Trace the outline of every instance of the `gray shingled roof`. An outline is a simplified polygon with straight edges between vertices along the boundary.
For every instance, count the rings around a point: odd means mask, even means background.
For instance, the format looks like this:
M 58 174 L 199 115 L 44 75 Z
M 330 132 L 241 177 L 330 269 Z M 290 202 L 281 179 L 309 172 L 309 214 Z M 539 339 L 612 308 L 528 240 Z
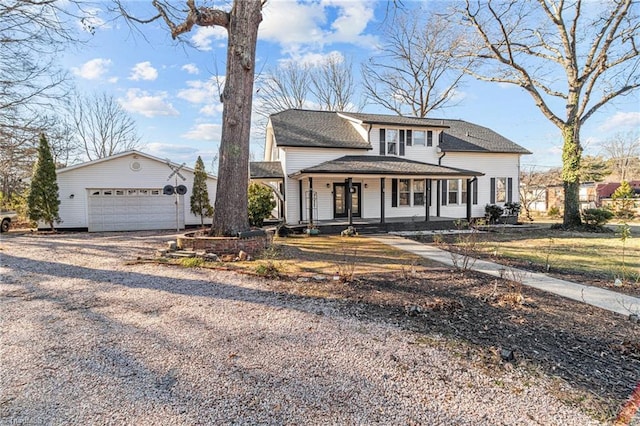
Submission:
M 281 162 L 277 161 L 267 162 L 250 162 L 250 179 L 266 179 L 270 178 L 277 179 L 283 179 L 284 175 Z
M 343 112 L 316 111 L 292 109 L 271 115 L 271 118 L 278 146 L 289 146 L 331 148 L 355 148 L 372 149 L 371 145 L 357 132 L 344 116 L 359 120 L 367 124 L 401 126 L 443 128 L 443 135 L 439 145 L 444 152 L 484 152 L 530 154 L 531 152 L 490 129 L 461 120 L 406 117 L 394 115 Z
M 294 175 L 307 174 L 334 174 L 338 173 L 353 174 L 394 175 L 420 175 L 427 176 L 431 175 L 444 176 L 481 176 L 483 173 L 473 171 L 447 167 L 415 161 L 397 157 L 385 156 L 371 156 L 363 155 L 361 156 L 344 156 L 340 158 L 322 163 L 299 171 Z
M 362 137 L 348 121 L 340 117 L 334 112 L 299 110 L 290 109 L 270 116 L 274 131 L 277 146 L 340 148 L 372 149 L 370 143 Z
M 396 115 L 380 114 L 358 113 L 344 112 L 340 112 L 341 115 L 354 118 L 368 124 L 385 125 L 402 125 L 416 127 L 444 128 L 448 127 L 441 119 L 433 119 L 410 117 Z
M 444 119 L 443 122 L 450 127 L 443 131 L 443 137 L 439 144 L 440 148 L 446 152 L 483 152 L 508 153 L 531 154 L 531 152 L 499 134 L 488 128 L 461 120 L 452 120 Z

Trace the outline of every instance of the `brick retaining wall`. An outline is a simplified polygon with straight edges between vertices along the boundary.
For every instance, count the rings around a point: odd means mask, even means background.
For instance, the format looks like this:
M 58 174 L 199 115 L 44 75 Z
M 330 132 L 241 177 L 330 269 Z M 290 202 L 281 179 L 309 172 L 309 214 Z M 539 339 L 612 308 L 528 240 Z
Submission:
M 273 237 L 273 233 L 242 238 L 232 237 L 217 237 L 195 236 L 195 233 L 189 233 L 177 238 L 177 244 L 178 248 L 183 250 L 204 251 L 221 255 L 237 255 L 241 250 L 253 256 L 254 256 L 272 244 Z

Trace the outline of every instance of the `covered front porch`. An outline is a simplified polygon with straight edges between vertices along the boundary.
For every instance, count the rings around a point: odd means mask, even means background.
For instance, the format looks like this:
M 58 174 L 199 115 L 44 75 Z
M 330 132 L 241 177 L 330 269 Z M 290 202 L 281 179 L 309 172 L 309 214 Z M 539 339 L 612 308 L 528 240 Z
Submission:
M 450 227 L 454 220 L 464 218 L 471 220 L 473 213 L 472 206 L 477 205 L 477 185 L 473 185 L 481 173 L 393 157 L 369 156 L 347 156 L 304 169 L 288 176 L 296 183 L 296 195 L 297 205 L 288 204 L 289 210 L 288 219 L 297 216 L 297 224 L 313 227 L 343 227 L 352 226 L 370 229 L 388 230 L 401 229 L 438 229 L 442 226 Z M 460 187 L 459 192 L 452 193 L 451 189 L 440 183 L 444 181 L 457 181 Z M 289 219 L 289 225 L 295 224 Z

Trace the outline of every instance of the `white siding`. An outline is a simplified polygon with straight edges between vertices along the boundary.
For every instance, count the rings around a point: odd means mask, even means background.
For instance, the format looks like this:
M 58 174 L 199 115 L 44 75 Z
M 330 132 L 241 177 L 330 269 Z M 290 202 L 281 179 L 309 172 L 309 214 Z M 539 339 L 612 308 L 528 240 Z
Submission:
M 512 200 L 519 203 L 519 154 L 479 153 L 455 153 L 449 152 L 442 159 L 442 166 L 458 168 L 477 171 L 485 174 L 478 177 L 478 203 L 472 207 L 472 217 L 480 217 L 484 216 L 485 205 L 490 204 L 491 182 L 491 178 L 497 178 L 504 177 L 513 179 L 512 194 Z M 466 205 L 462 205 L 450 206 L 441 206 L 441 216 L 450 217 L 464 217 L 466 214 Z
M 438 153 L 437 148 L 441 130 L 437 129 L 413 128 L 401 126 L 402 127 L 392 127 L 394 126 L 383 127 L 377 126 L 379 127 L 373 127 L 369 133 L 370 135 L 370 142 L 373 149 L 367 152 L 366 155 L 379 155 L 380 153 L 379 145 L 380 141 L 380 128 L 385 128 L 403 130 L 418 130 L 422 131 L 433 130 L 433 146 L 429 147 L 426 146 L 426 139 L 424 146 L 405 146 L 405 155 L 403 156 L 397 155 L 397 157 L 433 164 L 437 164 L 440 153 Z
M 175 178 L 168 180 L 171 169 L 163 162 L 141 155 L 131 154 L 114 158 L 80 167 L 73 167 L 66 170 L 59 171 L 57 178 L 59 189 L 60 206 L 59 211 L 62 222 L 58 228 L 88 228 L 88 189 L 162 189 L 166 184 L 175 185 Z M 184 216 L 186 225 L 195 225 L 200 224 L 200 218 L 190 213 L 190 199 L 193 182 L 193 172 L 185 169 L 180 172 L 187 180 L 178 179 L 178 183 L 186 186 L 188 190 L 183 199 L 181 216 Z M 216 186 L 216 179 L 209 178 L 207 184 L 211 204 L 215 202 Z M 134 161 L 139 163 L 140 169 L 135 171 L 131 166 Z

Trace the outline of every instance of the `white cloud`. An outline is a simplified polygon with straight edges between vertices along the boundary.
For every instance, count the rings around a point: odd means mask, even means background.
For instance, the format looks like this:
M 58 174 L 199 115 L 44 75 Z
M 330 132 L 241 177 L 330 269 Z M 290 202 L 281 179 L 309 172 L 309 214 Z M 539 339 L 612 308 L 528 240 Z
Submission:
M 166 92 L 159 92 L 153 95 L 139 89 L 129 89 L 126 94 L 126 99 L 118 99 L 123 108 L 129 112 L 141 114 L 146 117 L 167 116 L 176 116 L 180 114 L 166 99 L 168 96 Z
M 218 124 L 203 123 L 195 125 L 186 133 L 180 136 L 187 139 L 199 140 L 212 141 L 219 141 L 221 137 L 221 125 Z
M 72 71 L 75 75 L 88 80 L 99 80 L 108 72 L 108 68 L 112 62 L 110 59 L 96 58 L 88 61 L 78 68 L 73 66 Z
M 191 63 L 181 66 L 183 67 L 180 68 L 190 74 L 199 74 L 200 70 L 199 69 L 195 64 Z
M 259 29 L 261 39 L 267 40 L 281 44 L 285 53 L 298 52 L 310 47 L 319 48 L 326 44 L 335 43 L 350 43 L 370 47 L 375 44 L 377 40 L 375 36 L 365 34 L 367 26 L 374 18 L 374 10 L 375 4 L 369 0 L 324 0 L 312 2 L 298 3 L 291 0 L 275 0 L 267 3 L 263 13 L 264 19 Z M 329 16 L 335 16 L 335 20 L 330 23 Z
M 172 144 L 163 143 L 159 142 L 154 142 L 146 145 L 145 150 L 153 155 L 157 155 L 153 153 L 178 154 L 193 154 L 199 151 L 198 149 L 188 146 Z M 162 156 L 159 157 L 163 158 Z
M 212 100 L 216 89 L 212 81 L 191 80 L 186 82 L 188 88 L 180 90 L 176 96 L 191 103 L 198 104 L 206 103 Z
M 213 41 L 223 40 L 227 38 L 227 32 L 224 28 L 216 26 L 208 26 L 204 27 L 202 26 L 198 26 L 194 34 L 191 38 L 191 40 L 197 49 L 204 51 L 213 50 L 211 45 Z
M 118 82 L 119 80 L 119 78 L 114 76 L 115 77 L 112 77 L 108 78 L 107 82 L 114 84 Z
M 628 128 L 636 128 L 640 127 L 640 112 L 618 112 L 606 120 L 603 124 L 597 128 L 602 132 L 616 131 Z
M 199 112 L 204 115 L 207 116 L 217 116 L 223 113 L 223 105 L 222 103 L 218 103 L 216 104 L 209 104 L 202 107 Z
M 304 44 L 314 42 L 320 42 L 323 37 L 323 33 L 320 27 L 326 20 L 323 7 L 318 3 L 300 3 L 290 0 L 275 0 L 267 3 L 263 11 L 263 21 L 259 28 L 259 34 L 262 39 L 278 42 L 282 44 Z
M 78 22 L 79 27 L 83 30 L 93 33 L 97 30 L 111 29 L 112 25 L 100 16 L 103 12 L 103 10 L 99 8 L 93 7 L 83 7 L 83 12 L 85 16 L 80 20 Z
M 136 81 L 141 80 L 154 81 L 158 76 L 157 70 L 153 67 L 149 61 L 144 61 L 146 62 L 137 63 L 132 69 L 131 75 L 129 77 L 130 80 L 134 80 Z
M 322 5 L 338 7 L 338 16 L 331 26 L 333 31 L 330 37 L 332 42 L 346 42 L 358 44 L 370 44 L 376 41 L 374 37 L 361 34 L 365 31 L 368 24 L 374 17 L 374 10 L 372 6 L 374 2 L 363 0 L 358 1 L 350 0 L 323 0 Z

